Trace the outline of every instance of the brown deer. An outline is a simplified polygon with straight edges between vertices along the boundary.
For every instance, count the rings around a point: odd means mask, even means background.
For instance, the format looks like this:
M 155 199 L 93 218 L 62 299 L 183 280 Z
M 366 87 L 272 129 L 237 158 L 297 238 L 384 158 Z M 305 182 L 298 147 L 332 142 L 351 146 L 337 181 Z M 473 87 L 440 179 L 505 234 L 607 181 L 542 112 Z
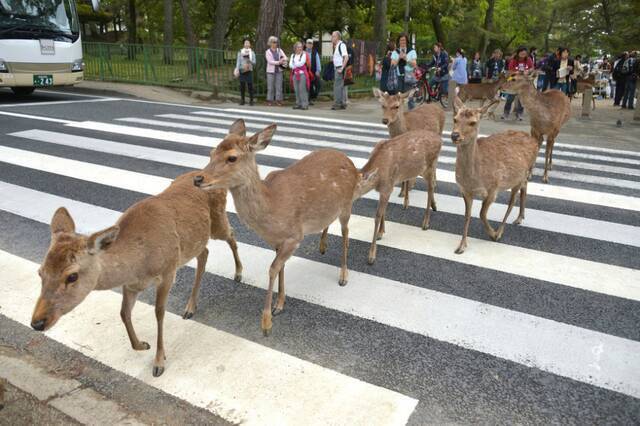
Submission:
M 477 83 L 467 84 L 459 86 L 459 91 L 458 96 L 463 102 L 467 102 L 469 100 L 481 100 L 480 107 L 481 109 L 484 105 L 485 101 L 491 102 L 495 99 L 497 94 L 507 79 L 503 73 L 496 81 L 490 82 Z M 489 111 L 489 116 L 493 118 L 493 111 Z
M 445 120 L 445 114 L 443 109 L 435 104 L 424 104 L 410 111 L 404 112 L 404 100 L 413 94 L 415 90 L 410 90 L 406 92 L 393 95 L 381 91 L 377 88 L 373 88 L 373 93 L 381 104 L 383 112 L 382 124 L 387 125 L 390 137 L 393 138 L 409 131 L 414 130 L 427 130 L 441 135 L 444 130 Z M 402 188 L 399 196 L 404 197 L 403 209 L 407 209 L 409 202 L 409 192 L 415 183 L 415 179 L 402 183 Z
M 503 86 L 503 90 L 517 93 L 524 107 L 529 111 L 531 128 L 531 134 L 538 142 L 540 147 L 546 134 L 545 159 L 545 166 L 542 181 L 548 183 L 548 173 L 552 166 L 552 156 L 555 140 L 562 126 L 569 120 L 571 113 L 570 99 L 559 90 L 548 90 L 544 92 L 538 92 L 531 83 L 537 78 L 536 72 L 528 75 L 514 75 Z
M 451 138 L 457 149 L 455 172 L 457 182 L 465 203 L 465 221 L 462 239 L 455 253 L 460 254 L 464 252 L 467 246 L 467 237 L 471 216 L 473 197 L 479 197 L 483 199 L 480 217 L 489 236 L 495 241 L 501 239 L 504 229 L 505 223 L 515 203 L 516 194 L 520 191 L 520 212 L 514 224 L 520 224 L 524 218 L 528 177 L 535 161 L 538 150 L 538 142 L 525 132 L 509 131 L 478 138 L 479 119 L 490 107 L 491 103 L 481 108 L 469 109 L 457 97 L 454 101 L 454 124 Z M 497 231 L 492 228 L 487 219 L 487 213 L 490 206 L 495 200 L 498 192 L 511 189 L 510 201 L 502 222 Z
M 256 162 L 256 153 L 266 148 L 271 141 L 277 126 L 273 124 L 247 138 L 245 123 L 240 119 L 233 123 L 227 136 L 211 153 L 210 162 L 194 180 L 193 184 L 205 191 L 228 189 L 232 193 L 238 216 L 276 251 L 276 256 L 269 270 L 269 283 L 262 315 L 262 329 L 265 336 L 270 334 L 272 327 L 272 315 L 278 315 L 283 311 L 285 302 L 284 279 L 284 266 L 307 234 L 323 232 L 320 245 L 320 252 L 325 251 L 328 227 L 337 217 L 340 221 L 343 240 L 343 251 L 339 282 L 341 286 L 347 285 L 348 224 L 356 188 L 360 181 L 360 175 L 350 159 L 343 153 L 333 150 L 314 151 L 283 170 L 271 172 L 265 179 L 261 180 Z M 278 276 L 278 297 L 275 309 L 271 310 L 273 287 Z
M 384 232 L 384 219 L 388 201 L 395 184 L 413 179 L 421 175 L 427 183 L 428 191 L 428 198 L 422 226 L 423 231 L 429 228 L 430 208 L 436 211 L 434 195 L 436 183 L 436 167 L 443 140 L 439 134 L 424 130 L 418 130 L 404 133 L 391 139 L 379 142 L 375 147 L 368 161 L 361 170 L 364 178 L 357 191 L 357 195 L 361 196 L 373 189 L 379 192 L 380 196 L 375 219 L 374 232 L 368 259 L 368 264 L 373 264 L 375 260 L 377 247 L 376 240 L 381 239 Z
M 596 83 L 595 80 L 595 74 L 589 74 L 585 77 L 581 75 L 576 77 L 576 94 L 584 94 L 587 89 L 593 89 Z M 595 97 L 592 96 L 592 110 L 595 110 L 596 104 Z
M 210 238 L 226 240 L 232 250 L 236 266 L 235 281 L 241 281 L 242 267 L 238 254 L 236 242 L 226 214 L 226 192 L 221 190 L 205 193 L 192 186 L 197 171 L 178 176 L 171 185 L 158 195 L 149 197 L 133 205 L 124 212 L 115 225 L 87 236 L 76 233 L 74 221 L 67 210 L 61 206 L 55 213 L 51 222 L 51 244 L 39 272 L 42 282 L 42 290 L 34 310 L 31 325 L 35 330 L 42 331 L 49 329 L 64 315 L 80 304 L 91 291 L 122 287 L 123 300 L 120 314 L 134 350 L 149 350 L 151 345 L 138 339 L 131 320 L 131 315 L 138 293 L 151 285 L 156 286 L 157 349 L 153 367 L 153 376 L 160 376 L 164 370 L 163 321 L 168 293 L 174 282 L 177 270 L 195 257 L 197 261 L 195 281 L 183 318 L 191 318 L 196 308 L 196 302 L 208 255 L 207 244 Z

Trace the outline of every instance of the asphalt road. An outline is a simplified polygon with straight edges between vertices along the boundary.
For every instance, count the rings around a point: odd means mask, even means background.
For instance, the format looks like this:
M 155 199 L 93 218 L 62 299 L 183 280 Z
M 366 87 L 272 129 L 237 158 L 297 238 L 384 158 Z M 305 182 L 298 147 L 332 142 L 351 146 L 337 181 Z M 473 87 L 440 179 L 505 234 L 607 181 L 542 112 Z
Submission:
M 260 314 L 272 250 L 229 211 L 245 267 L 243 284 L 233 282 L 228 247 L 216 242 L 203 280 L 197 313 L 189 322 L 181 319 L 195 273 L 190 266 L 180 270 L 167 305 L 172 315 L 166 326 L 167 368 L 162 378 L 151 378 L 151 354 L 132 351 L 120 319 L 116 291 L 99 292 L 42 336 L 27 327 L 40 282 L 35 272 L 50 243 L 49 221 L 55 207 L 66 205 L 85 234 L 104 228 L 133 203 L 160 190 L 176 176 L 205 164 L 210 150 L 235 118 L 245 118 L 252 132 L 274 120 L 280 124 L 272 145 L 257 158 L 261 168 L 284 168 L 314 149 L 333 147 L 345 151 L 359 167 L 386 130 L 382 126 L 337 116 L 305 120 L 285 109 L 230 109 L 145 102 L 138 99 L 43 91 L 21 101 L 0 90 L 0 290 L 0 345 L 11 347 L 109 397 L 146 422 L 284 424 L 433 424 L 452 423 L 531 424 L 566 423 L 597 424 L 638 424 L 640 414 L 640 151 L 617 150 L 604 140 L 601 148 L 580 145 L 580 138 L 559 134 L 550 185 L 543 185 L 537 173 L 530 184 L 524 226 L 508 225 L 501 243 L 489 242 L 477 217 L 471 222 L 469 247 L 464 255 L 453 255 L 463 223 L 463 208 L 453 176 L 455 149 L 446 135 L 439 165 L 437 196 L 440 210 L 432 215 L 431 230 L 420 230 L 426 186 L 419 180 L 406 212 L 395 197 L 387 210 L 388 231 L 378 248 L 377 263 L 366 264 L 377 193 L 354 203 L 349 259 L 351 282 L 344 288 L 336 286 L 341 244 L 339 234 L 330 234 L 327 254 L 317 253 L 318 236 L 308 236 L 287 266 L 288 296 L 285 314 L 275 318 L 272 336 L 263 338 L 260 328 Z M 134 311 L 134 325 L 149 343 L 156 337 L 152 313 L 153 291 L 146 291 Z M 491 212 L 492 219 L 501 217 L 509 194 L 501 194 Z

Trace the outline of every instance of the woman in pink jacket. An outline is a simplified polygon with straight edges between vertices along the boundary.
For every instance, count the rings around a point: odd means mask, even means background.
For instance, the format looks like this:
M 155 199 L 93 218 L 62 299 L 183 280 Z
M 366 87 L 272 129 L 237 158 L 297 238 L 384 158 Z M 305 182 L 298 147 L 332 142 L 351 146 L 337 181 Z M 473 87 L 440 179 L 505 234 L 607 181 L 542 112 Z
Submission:
M 282 106 L 283 94 L 283 71 L 287 66 L 288 60 L 284 52 L 278 45 L 278 39 L 272 35 L 268 41 L 270 46 L 265 53 L 267 65 L 266 69 L 267 75 L 267 105 L 272 106 L 274 101 L 278 106 Z

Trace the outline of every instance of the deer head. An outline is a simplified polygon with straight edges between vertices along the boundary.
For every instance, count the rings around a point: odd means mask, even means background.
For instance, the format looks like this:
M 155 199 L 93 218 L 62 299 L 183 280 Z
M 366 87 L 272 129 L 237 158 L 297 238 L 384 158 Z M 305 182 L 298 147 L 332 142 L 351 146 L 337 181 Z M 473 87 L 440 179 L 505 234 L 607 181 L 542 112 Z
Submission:
M 201 174 L 194 177 L 194 185 L 206 191 L 210 191 L 218 189 L 231 189 L 242 185 L 247 182 L 249 176 L 248 172 L 257 170 L 255 153 L 265 149 L 271 141 L 277 127 L 275 123 L 250 137 L 246 136 L 245 120 L 239 119 L 232 124 L 228 134 L 220 144 L 211 152 L 209 164 L 203 169 Z
M 481 108 L 467 108 L 461 100 L 456 96 L 454 103 L 454 123 L 451 135 L 452 142 L 456 145 L 465 145 L 473 142 L 477 139 L 480 119 L 488 110 L 490 107 L 498 101 L 495 100 Z
M 521 91 L 529 86 L 532 86 L 537 77 L 538 72 L 534 72 L 527 74 L 514 74 L 508 77 L 506 81 L 502 84 L 501 89 L 506 92 L 511 93 L 516 93 Z
M 84 300 L 91 291 L 96 288 L 101 269 L 99 259 L 102 252 L 116 240 L 119 230 L 116 225 L 88 236 L 76 234 L 74 222 L 67 210 L 61 206 L 55 213 L 51 222 L 51 243 L 43 263 L 38 271 L 41 278 L 42 289 L 33 313 L 31 325 L 35 330 L 43 331 L 53 326 L 59 318 L 69 312 Z
M 378 99 L 382 106 L 383 114 L 382 123 L 386 125 L 391 125 L 399 119 L 403 113 L 403 105 L 406 98 L 413 94 L 413 90 L 402 93 L 391 95 L 386 92 L 382 92 L 378 88 L 374 88 L 373 91 L 374 96 Z

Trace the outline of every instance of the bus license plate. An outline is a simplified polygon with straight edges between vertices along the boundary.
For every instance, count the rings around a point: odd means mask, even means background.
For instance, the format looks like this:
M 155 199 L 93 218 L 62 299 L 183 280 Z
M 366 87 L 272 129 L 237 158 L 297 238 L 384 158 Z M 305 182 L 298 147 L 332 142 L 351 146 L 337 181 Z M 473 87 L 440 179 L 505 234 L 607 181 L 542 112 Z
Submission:
M 35 87 L 39 87 L 52 86 L 53 84 L 53 76 L 51 75 L 34 75 L 33 78 L 33 82 Z

